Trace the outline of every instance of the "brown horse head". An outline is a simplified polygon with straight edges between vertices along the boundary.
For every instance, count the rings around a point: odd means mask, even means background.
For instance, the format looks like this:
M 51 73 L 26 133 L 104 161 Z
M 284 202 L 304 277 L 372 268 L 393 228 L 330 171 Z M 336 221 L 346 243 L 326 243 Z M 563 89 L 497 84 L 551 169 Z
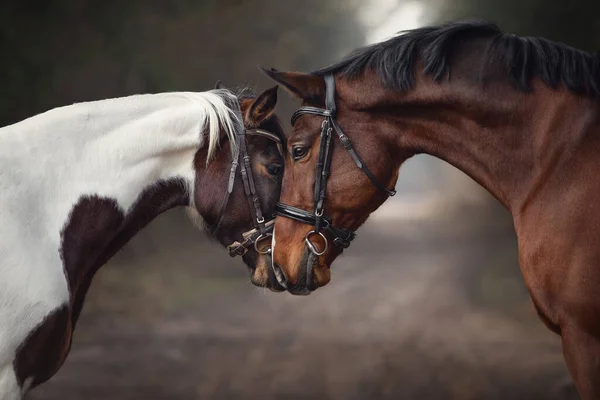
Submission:
M 315 182 L 322 179 L 320 149 L 327 144 L 321 139 L 323 130 L 331 129 L 330 149 L 331 159 L 325 191 L 323 207 L 326 225 L 331 226 L 333 230 L 324 229 L 322 233 L 316 232 L 314 224 L 300 219 L 277 217 L 275 226 L 276 242 L 273 251 L 273 262 L 278 275 L 291 293 L 306 294 L 330 281 L 330 265 L 349 243 L 353 233 L 388 197 L 387 188 L 394 188 L 397 179 L 399 164 L 397 156 L 392 150 L 390 136 L 386 135 L 385 125 L 371 123 L 372 118 L 361 112 L 362 97 L 351 96 L 345 93 L 348 82 L 338 79 L 335 94 L 336 120 L 343 129 L 343 134 L 351 139 L 354 155 L 350 155 L 339 137 L 335 126 L 328 124 L 324 115 L 311 113 L 312 108 L 326 109 L 326 85 L 322 76 L 290 72 L 280 72 L 273 70 L 263 70 L 267 75 L 285 87 L 295 96 L 302 100 L 302 109 L 309 111 L 295 116 L 293 131 L 288 139 L 288 148 L 280 202 L 314 214 L 316 205 Z M 336 238 L 336 233 L 349 238 Z M 374 96 L 376 87 L 369 93 Z
M 255 245 L 247 240 L 247 234 L 257 225 L 254 214 L 253 196 L 245 191 L 241 168 L 235 172 L 235 180 L 230 194 L 227 193 L 232 163 L 231 143 L 222 136 L 222 150 L 217 152 L 214 159 L 206 164 L 206 153 L 198 153 L 195 160 L 195 167 L 198 172 L 195 186 L 195 205 L 207 226 L 207 230 L 222 244 L 228 247 L 232 256 L 241 255 L 249 270 L 253 284 L 275 290 L 282 290 L 274 278 L 271 266 L 270 248 L 271 244 L 270 235 L 265 235 L 259 238 Z M 245 138 L 251 169 L 248 174 L 252 174 L 260 211 L 266 223 L 273 218 L 275 205 L 279 197 L 283 172 L 283 154 L 286 140 L 282 126 L 274 111 L 277 100 L 278 85 L 256 96 L 247 87 L 237 93 L 244 122 Z M 220 80 L 214 89 L 224 89 Z M 246 246 L 239 245 L 246 242 Z

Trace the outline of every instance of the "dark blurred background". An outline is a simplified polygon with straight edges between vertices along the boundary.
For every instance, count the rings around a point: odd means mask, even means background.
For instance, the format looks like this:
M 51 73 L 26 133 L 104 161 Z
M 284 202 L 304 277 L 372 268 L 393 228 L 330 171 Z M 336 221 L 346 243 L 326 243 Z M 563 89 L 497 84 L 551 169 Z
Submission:
M 305 299 L 258 290 L 249 283 L 245 267 L 190 224 L 181 210 L 172 211 L 155 221 L 100 271 L 89 294 L 70 355 L 62 370 L 49 382 L 30 393 L 30 399 L 408 399 L 577 399 L 562 359 L 559 338 L 545 329 L 536 317 L 519 272 L 516 241 L 510 217 L 494 199 L 456 169 L 430 157 L 419 156 L 404 166 L 398 185 L 399 195 L 384 205 L 360 231 L 355 244 L 335 263 L 332 283 Z M 124 1 L 59 0 L 49 1 L 5 0 L 0 7 L 0 122 L 3 126 L 60 105 L 145 92 L 209 90 L 219 78 L 231 87 L 245 82 L 263 90 L 272 84 L 259 74 L 256 65 L 306 72 L 339 59 L 353 48 L 383 39 L 401 30 L 458 18 L 485 18 L 497 22 L 504 30 L 547 37 L 589 50 L 600 50 L 600 3 L 596 0 L 327 0 L 186 0 Z M 286 123 L 296 104 L 281 91 L 279 113 Z

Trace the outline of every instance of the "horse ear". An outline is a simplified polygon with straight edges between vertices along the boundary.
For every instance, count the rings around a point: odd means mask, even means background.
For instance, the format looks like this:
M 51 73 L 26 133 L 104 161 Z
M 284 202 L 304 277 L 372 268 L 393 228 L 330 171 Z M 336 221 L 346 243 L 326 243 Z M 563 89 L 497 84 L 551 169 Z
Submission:
M 325 94 L 325 86 L 324 79 L 320 76 L 296 72 L 286 72 L 278 71 L 272 68 L 270 69 L 259 67 L 263 73 L 273 80 L 285 87 L 292 95 L 306 101 L 317 102 L 323 99 Z
M 271 116 L 274 112 L 277 101 L 278 91 L 278 84 L 273 87 L 266 90 L 255 99 L 248 110 L 247 117 L 249 125 L 258 126 L 265 120 Z
M 221 80 L 218 80 L 215 85 L 214 89 L 225 89 L 225 87 Z

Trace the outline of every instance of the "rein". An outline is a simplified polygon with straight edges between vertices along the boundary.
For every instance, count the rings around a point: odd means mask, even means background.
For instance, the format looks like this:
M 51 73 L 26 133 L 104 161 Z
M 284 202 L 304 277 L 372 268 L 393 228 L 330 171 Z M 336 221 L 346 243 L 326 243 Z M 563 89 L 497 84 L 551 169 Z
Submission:
M 338 137 L 358 168 L 369 178 L 375 187 L 389 196 L 394 196 L 397 191 L 388 189 L 385 185 L 380 182 L 364 163 L 354 148 L 350 138 L 344 134 L 336 120 L 335 87 L 335 79 L 331 73 L 324 76 L 326 89 L 325 104 L 325 109 L 311 106 L 300 107 L 292 116 L 291 121 L 292 127 L 302 115 L 317 115 L 325 118 L 321 126 L 320 145 L 316 169 L 316 175 L 314 193 L 314 210 L 310 212 L 279 202 L 276 206 L 276 215 L 292 219 L 315 227 L 305 237 L 305 243 L 315 256 L 321 256 L 327 251 L 328 245 L 327 234 L 332 238 L 335 245 L 343 249 L 347 248 L 356 235 L 354 231 L 344 228 L 335 227 L 330 218 L 324 216 L 324 203 L 326 196 L 327 183 L 330 174 L 333 145 L 332 144 L 333 131 L 335 131 Z M 320 236 L 324 242 L 324 247 L 320 252 L 310 239 L 315 235 Z
M 265 250 L 260 250 L 258 244 L 262 241 L 272 236 L 274 221 L 274 217 L 266 222 L 260 204 L 260 199 L 257 193 L 254 178 L 251 167 L 250 157 L 247 148 L 246 135 L 251 135 L 264 137 L 274 141 L 277 145 L 281 154 L 282 152 L 282 140 L 273 133 L 260 129 L 250 129 L 236 135 L 238 144 L 231 165 L 226 194 L 223 200 L 219 216 L 218 222 L 212 233 L 214 235 L 220 227 L 231 195 L 234 189 L 236 173 L 239 167 L 244 189 L 251 212 L 253 221 L 254 228 L 242 234 L 242 241 L 235 241 L 227 246 L 230 257 L 243 256 L 252 245 L 259 254 L 268 254 L 272 251 L 270 247 Z

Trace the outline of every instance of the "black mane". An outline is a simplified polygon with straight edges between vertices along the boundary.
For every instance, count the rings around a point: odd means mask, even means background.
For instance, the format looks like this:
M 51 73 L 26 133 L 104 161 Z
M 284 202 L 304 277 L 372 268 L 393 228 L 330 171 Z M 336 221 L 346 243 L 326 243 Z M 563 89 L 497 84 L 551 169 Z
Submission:
M 595 98 L 600 97 L 600 54 L 593 54 L 542 38 L 521 36 L 503 33 L 496 25 L 485 21 L 460 21 L 437 26 L 427 27 L 406 31 L 386 41 L 359 49 L 341 61 L 312 73 L 318 75 L 323 75 L 330 72 L 338 73 L 351 79 L 357 77 L 367 69 L 374 70 L 385 86 L 392 89 L 402 91 L 410 90 L 414 84 L 414 66 L 417 59 L 422 60 L 425 73 L 431 75 L 436 82 L 441 81 L 450 69 L 449 60 L 450 52 L 466 40 L 481 38 L 489 39 L 487 58 L 501 61 L 520 90 L 529 90 L 531 78 L 538 78 L 554 89 L 563 84 L 568 89 L 578 93 L 585 93 Z

